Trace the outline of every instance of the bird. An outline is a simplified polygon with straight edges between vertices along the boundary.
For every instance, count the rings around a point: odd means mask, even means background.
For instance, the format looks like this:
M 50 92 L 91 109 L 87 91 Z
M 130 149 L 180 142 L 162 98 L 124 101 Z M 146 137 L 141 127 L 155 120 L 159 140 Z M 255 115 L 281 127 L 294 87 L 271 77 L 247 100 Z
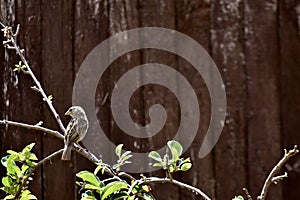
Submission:
M 71 160 L 71 151 L 73 144 L 82 141 L 86 134 L 88 129 L 89 124 L 88 119 L 83 108 L 80 106 L 73 106 L 69 108 L 65 114 L 71 116 L 71 119 L 67 126 L 64 136 L 64 149 L 61 158 L 63 160 Z

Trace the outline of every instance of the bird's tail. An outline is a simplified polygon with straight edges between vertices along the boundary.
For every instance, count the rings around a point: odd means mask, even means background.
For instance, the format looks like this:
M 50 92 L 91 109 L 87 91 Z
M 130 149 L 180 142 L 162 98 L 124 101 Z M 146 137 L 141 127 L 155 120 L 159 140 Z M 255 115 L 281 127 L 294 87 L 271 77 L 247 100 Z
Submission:
M 71 146 L 65 145 L 64 150 L 61 157 L 61 160 L 71 160 Z

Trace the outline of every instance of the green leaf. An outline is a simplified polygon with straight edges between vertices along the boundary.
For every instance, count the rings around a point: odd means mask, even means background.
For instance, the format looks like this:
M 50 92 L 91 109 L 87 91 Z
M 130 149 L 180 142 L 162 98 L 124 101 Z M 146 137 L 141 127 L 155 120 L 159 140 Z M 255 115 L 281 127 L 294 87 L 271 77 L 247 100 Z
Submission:
M 154 163 L 153 166 L 156 167 L 163 167 L 163 164 L 161 163 Z
M 127 185 L 123 182 L 117 181 L 113 181 L 115 182 L 112 182 L 105 186 L 105 187 L 103 191 L 101 196 L 101 200 L 105 200 L 105 198 L 116 192 L 121 190 L 122 189 L 126 189 L 127 187 Z
M 78 173 L 75 175 L 83 180 L 83 181 L 88 182 L 95 186 L 99 186 L 100 185 L 100 181 L 97 176 L 96 176 L 92 173 L 88 171 L 82 171 Z
M 144 199 L 145 200 L 154 200 L 154 199 L 151 194 L 147 193 L 142 193 L 137 196 L 140 197 Z
M 120 167 L 120 165 L 118 164 L 114 164 L 112 167 L 113 169 L 118 171 Z
M 121 159 L 121 163 L 124 164 L 126 163 L 124 162 L 133 156 L 134 155 L 129 155 L 125 156 L 123 158 L 123 156 L 119 159 Z M 132 163 L 129 161 L 127 161 L 127 163 Z
M 31 153 L 28 159 L 33 160 L 38 160 L 37 156 L 33 153 Z
M 8 176 L 4 177 L 2 179 L 2 184 L 7 187 L 10 187 L 12 183 L 12 181 L 10 177 Z
M 100 192 L 101 188 L 100 186 L 96 186 L 91 184 L 84 184 L 84 189 L 98 190 L 99 190 Z
M 96 176 L 98 172 L 103 168 L 102 163 L 102 162 L 101 158 L 97 164 L 96 162 L 97 166 L 95 170 L 94 169 L 94 173 Z
M 148 156 L 149 157 L 159 162 L 162 162 L 162 159 L 159 153 L 155 151 L 151 151 Z
M 150 192 L 151 190 L 151 189 L 150 185 L 143 185 L 142 188 L 144 192 Z
M 5 197 L 4 200 L 13 199 L 16 197 L 13 195 L 9 195 Z
M 131 151 L 126 151 L 125 153 L 121 155 L 120 160 L 124 161 L 132 157 L 133 156 L 129 154 L 131 154 Z
M 11 175 L 17 175 L 19 177 L 21 176 L 21 172 L 20 168 L 16 165 L 13 159 L 15 158 L 13 157 L 15 156 L 11 155 L 8 160 L 7 163 L 7 173 Z
M 243 196 L 239 195 L 240 196 L 234 196 L 236 197 L 231 200 L 244 200 Z
M 116 155 L 120 158 L 122 150 L 123 144 L 119 144 L 115 149 L 115 151 Z
M 128 194 L 125 192 L 120 192 L 115 194 L 114 194 L 108 199 L 112 200 L 116 200 L 123 199 L 128 197 Z
M 21 195 L 19 196 L 21 196 L 20 200 L 29 200 L 38 199 L 32 194 L 31 193 L 29 190 L 25 190 L 23 191 L 22 191 Z
M 30 152 L 35 145 L 35 143 L 32 143 L 28 145 L 22 150 L 22 153 L 29 152 Z
M 186 171 L 190 169 L 192 166 L 192 164 L 190 163 L 185 163 L 181 165 L 180 168 L 182 171 Z
M 174 140 L 170 141 L 169 140 L 167 144 L 171 151 L 172 155 L 172 159 L 175 163 L 178 159 L 179 160 L 180 157 L 183 151 L 183 149 L 180 143 Z
M 12 150 L 7 150 L 7 153 L 11 155 L 15 155 L 19 156 L 19 153 Z

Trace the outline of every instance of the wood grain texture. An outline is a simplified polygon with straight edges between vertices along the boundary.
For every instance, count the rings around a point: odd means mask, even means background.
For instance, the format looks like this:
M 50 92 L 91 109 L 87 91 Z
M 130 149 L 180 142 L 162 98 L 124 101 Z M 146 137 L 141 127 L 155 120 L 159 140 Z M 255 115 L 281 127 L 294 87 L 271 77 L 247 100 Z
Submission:
M 108 37 L 108 1 L 100 1 L 96 0 L 92 1 L 78 0 L 75 2 L 74 17 L 74 32 L 73 30 L 74 38 L 73 42 L 74 62 L 74 80 L 76 77 L 76 75 L 82 63 L 90 51 Z M 110 77 L 102 79 L 105 80 L 99 84 L 101 89 L 95 96 L 97 109 L 99 112 L 97 114 L 101 127 L 105 130 L 109 130 L 110 122 L 109 111 L 108 103 L 102 106 L 100 105 L 103 100 L 109 87 L 108 81 Z M 84 158 L 80 155 L 76 155 L 74 161 L 75 171 L 76 173 L 82 170 L 91 170 L 91 171 L 95 169 L 95 165 Z M 80 199 L 79 191 L 80 189 L 78 186 L 75 195 L 77 196 L 76 199 Z M 85 80 L 88 82 L 91 80 L 89 77 Z M 90 131 L 86 134 L 95 134 Z
M 215 181 L 213 167 L 213 153 L 211 153 L 203 159 L 199 159 L 198 154 L 203 140 L 209 125 L 210 117 L 210 107 L 211 107 L 209 95 L 206 85 L 201 76 L 194 68 L 191 64 L 179 57 L 178 58 L 178 71 L 189 81 L 197 95 L 200 109 L 200 120 L 198 133 L 192 145 L 186 153 L 185 156 L 190 156 L 193 161 L 193 166 L 192 170 L 181 174 L 180 179 L 184 182 L 189 181 L 195 186 L 199 187 L 211 197 L 215 197 Z M 178 31 L 187 35 L 198 42 L 208 53 L 210 50 L 210 8 L 211 4 L 206 1 L 193 1 L 185 0 L 176 2 L 176 28 Z M 197 199 L 198 197 L 194 194 L 184 190 L 180 190 L 180 199 Z M 181 95 L 183 89 L 179 83 L 179 90 Z M 189 110 L 193 113 L 194 108 L 190 105 Z M 195 53 L 192 46 L 188 51 Z
M 6 55 L 3 57 L 2 61 L 6 60 L 4 70 L 1 74 L 4 76 L 2 86 L 3 90 L 3 103 L 1 111 L 3 118 L 34 124 L 38 122 L 41 118 L 41 109 L 40 96 L 31 90 L 32 82 L 29 76 L 17 72 L 13 72 L 14 65 L 18 63 L 20 59 L 15 55 L 12 50 L 8 51 L 4 50 Z M 34 47 L 37 41 L 39 44 L 41 40 L 40 33 L 41 28 L 39 23 L 41 19 L 31 17 L 33 11 L 34 12 L 39 13 L 39 3 L 18 1 L 20 2 L 1 2 L 1 5 L 11 9 L 11 11 L 6 13 L 8 19 L 5 24 L 12 24 L 15 28 L 18 23 L 22 24 L 22 31 L 18 38 L 21 48 L 24 48 L 26 52 L 26 56 L 32 59 L 31 65 L 37 76 L 40 77 L 41 73 L 41 69 L 39 65 L 41 56 L 41 46 Z M 3 142 L 1 142 L 1 157 L 5 155 L 7 149 L 14 149 L 18 152 L 28 144 L 34 142 L 36 145 L 33 152 L 39 157 L 41 157 L 41 150 L 42 146 L 41 141 L 41 135 L 40 133 L 13 127 L 9 128 L 2 129 L 1 134 L 3 138 Z M 33 193 L 40 199 L 42 195 L 42 187 L 38 186 L 42 183 L 41 174 L 41 168 L 35 173 L 36 184 L 30 184 Z M 34 41 L 30 37 L 36 37 Z M 28 30 L 31 25 L 33 29 Z M 34 56 L 32 51 L 35 51 Z
M 246 67 L 248 94 L 247 98 L 248 114 L 248 156 L 249 178 L 249 188 L 252 195 L 257 195 L 260 191 L 266 177 L 273 165 L 278 161 L 282 154 L 281 146 L 280 104 L 279 67 L 279 63 L 278 24 L 278 1 L 262 1 L 258 2 L 250 1 L 245 1 L 245 36 L 246 42 L 245 49 Z M 281 184 L 272 187 L 268 198 L 273 199 L 282 199 L 282 193 Z
M 242 187 L 246 186 L 246 136 L 246 109 L 245 105 L 246 97 L 246 80 L 244 61 L 243 24 L 243 5 L 242 1 L 231 1 L 223 0 L 221 1 L 212 1 L 211 13 L 212 13 L 211 35 L 212 57 L 216 63 L 221 73 L 225 85 L 227 100 L 227 115 L 225 121 L 225 126 L 221 136 L 214 150 L 215 154 L 214 160 L 216 184 L 216 199 L 229 199 L 233 198 L 233 194 L 237 194 L 242 192 Z M 225 183 L 227 186 L 223 187 Z
M 174 137 L 178 129 L 179 121 L 179 105 L 177 100 L 173 94 L 169 89 L 153 84 L 144 85 L 144 93 L 145 115 L 145 122 L 146 124 L 150 123 L 149 112 L 149 108 L 154 104 L 159 104 L 163 106 L 166 112 L 167 118 L 165 125 L 157 135 L 159 137 L 154 137 L 150 138 L 149 145 L 150 149 L 154 150 L 163 146 Z M 175 1 L 162 1 L 157 0 L 153 1 L 140 1 L 140 9 L 141 27 L 160 27 L 172 29 L 175 29 L 176 24 L 175 23 Z M 178 69 L 176 58 L 176 56 L 170 53 L 153 49 L 148 49 L 143 52 L 143 63 L 158 63 L 166 65 L 176 70 Z M 179 199 L 179 192 L 178 187 L 166 184 L 167 185 L 153 185 L 154 196 L 158 199 Z M 169 76 L 164 78 L 170 83 L 174 83 L 174 89 L 178 90 L 177 76 Z M 150 174 L 154 176 L 166 176 L 162 170 Z M 154 72 L 148 73 L 143 72 L 141 77 L 156 76 Z M 164 42 L 164 38 L 160 38 L 163 42 Z
M 118 33 L 135 28 L 139 27 L 139 14 L 137 9 L 138 5 L 138 1 L 135 0 L 131 1 L 114 0 L 110 1 L 109 14 L 109 36 L 112 36 Z M 134 52 L 129 52 L 113 61 L 109 68 L 108 74 L 110 78 L 109 84 L 111 88 L 109 94 L 109 103 L 110 107 L 114 106 L 111 101 L 111 96 L 115 88 L 117 88 L 119 79 L 128 71 L 133 68 L 141 64 L 141 56 L 139 51 L 132 51 Z M 119 128 L 111 111 L 110 116 L 111 116 L 110 133 L 108 133 L 111 141 L 116 145 L 124 143 L 124 149 L 129 150 L 134 152 L 138 152 L 139 150 L 135 144 L 137 144 L 136 138 L 130 135 Z M 129 106 L 129 111 L 131 115 L 133 122 L 141 124 L 144 118 L 142 117 L 143 113 L 143 100 L 142 95 L 140 90 L 137 90 L 134 94 L 132 99 L 130 100 L 130 104 L 125 106 Z M 117 49 L 117 44 L 111 43 L 109 49 L 111 57 Z M 140 75 L 134 77 L 136 83 L 140 82 Z M 111 149 L 112 157 L 116 159 L 114 149 Z M 128 40 L 124 39 L 124 43 L 128 42 Z M 141 121 L 137 121 L 138 118 Z
M 59 114 L 63 118 L 65 125 L 70 118 L 63 117 L 65 112 L 71 105 L 72 90 L 73 82 L 73 60 L 72 53 L 73 43 L 73 1 L 65 1 L 55 0 L 53 1 L 42 1 L 42 39 L 43 55 L 42 82 L 47 93 L 48 94 L 52 94 L 54 97 L 53 103 Z M 44 190 L 43 199 L 75 199 L 75 187 L 74 183 L 75 179 L 74 166 L 72 162 L 65 162 L 60 160 L 60 157 L 56 157 L 52 161 L 43 167 L 43 180 Z M 43 156 L 46 156 L 63 147 L 63 142 L 46 134 L 43 138 Z M 53 127 L 59 130 L 57 124 L 48 107 L 45 104 L 43 108 L 44 114 L 45 126 Z
M 300 110 L 300 98 L 299 100 L 300 92 L 300 73 L 299 68 L 300 58 L 299 54 L 300 50 L 300 10 L 300 6 L 299 1 L 280 1 L 279 8 L 280 18 L 279 25 L 280 47 L 281 89 L 281 113 L 282 131 L 281 135 L 284 148 L 292 148 L 295 143 L 299 146 L 300 140 L 300 136 L 298 131 L 300 128 L 300 120 L 299 116 Z M 294 184 L 300 179 L 299 167 L 300 161 L 299 157 L 295 157 L 289 164 L 290 167 L 288 171 L 289 177 L 284 183 L 284 190 L 283 199 L 294 199 L 299 198 L 300 192 L 297 188 L 298 184 Z
M 41 33 L 42 29 L 41 24 L 41 10 L 40 1 L 26 1 L 19 9 L 24 11 L 23 19 L 24 21 L 21 26 L 21 35 L 24 34 L 23 38 L 19 39 L 22 45 L 25 50 L 26 56 L 29 60 L 31 67 L 38 79 L 41 79 L 42 75 L 42 70 L 41 66 L 42 58 L 42 45 L 36 45 L 42 43 Z M 35 124 L 42 120 L 42 107 L 41 98 L 40 94 L 30 89 L 33 83 L 29 76 L 25 78 L 27 79 L 21 78 L 22 90 L 22 102 L 23 104 L 21 112 L 23 113 L 22 120 L 23 121 L 31 124 Z M 22 130 L 22 134 L 27 134 L 30 141 L 26 141 L 25 145 L 31 142 L 35 142 L 36 144 L 34 150 L 39 159 L 42 157 L 42 134 L 40 133 L 32 134 L 32 131 Z M 39 168 L 35 174 L 35 182 L 30 185 L 32 192 L 36 195 L 38 199 L 42 199 L 43 192 L 42 183 L 42 168 Z

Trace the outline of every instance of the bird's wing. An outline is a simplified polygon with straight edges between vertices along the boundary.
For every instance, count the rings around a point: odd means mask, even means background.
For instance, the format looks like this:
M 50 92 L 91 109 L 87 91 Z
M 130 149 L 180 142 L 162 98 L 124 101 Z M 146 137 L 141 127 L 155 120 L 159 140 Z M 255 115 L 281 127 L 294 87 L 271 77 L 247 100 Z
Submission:
M 74 118 L 72 118 L 69 123 L 66 129 L 65 136 L 66 136 L 65 139 L 67 141 L 64 141 L 68 144 L 72 144 L 71 143 L 75 142 L 76 137 L 77 133 L 75 133 L 79 130 L 77 130 L 77 126 L 76 119 Z

